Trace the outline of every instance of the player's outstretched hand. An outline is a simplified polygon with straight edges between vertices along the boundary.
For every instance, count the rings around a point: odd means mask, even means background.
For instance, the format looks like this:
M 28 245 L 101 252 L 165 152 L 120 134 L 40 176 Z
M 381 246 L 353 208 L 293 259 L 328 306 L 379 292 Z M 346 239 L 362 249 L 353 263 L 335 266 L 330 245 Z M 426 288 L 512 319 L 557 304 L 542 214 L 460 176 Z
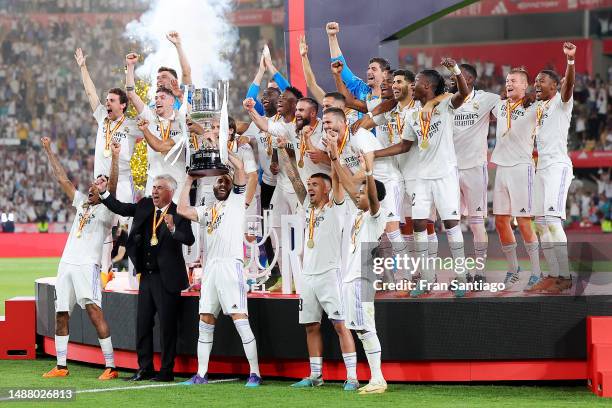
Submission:
M 121 149 L 121 144 L 117 142 L 113 142 L 111 145 L 111 147 L 112 155 L 115 157 L 119 156 Z
M 339 27 L 339 23 L 335 22 L 328 22 L 326 25 L 326 31 L 328 36 L 332 36 L 337 34 L 338 33 L 340 29 Z
M 563 45 L 563 51 L 566 56 L 568 60 L 574 60 L 576 51 L 576 47 L 573 43 L 567 42 L 566 41 Z
M 136 65 L 137 62 L 140 57 L 137 53 L 133 53 L 133 52 L 126 55 L 126 63 L 128 66 L 132 66 Z
M 176 46 L 181 45 L 181 38 L 178 32 L 176 31 L 171 31 L 166 34 L 166 38 L 173 44 Z
M 343 62 L 338 60 L 331 63 L 331 71 L 333 75 L 340 75 L 343 69 Z
M 172 214 L 165 214 L 164 216 L 164 220 L 168 229 L 172 232 L 173 232 L 175 227 L 174 223 L 174 219 Z
M 246 111 L 250 112 L 254 110 L 255 108 L 255 100 L 252 98 L 245 98 L 247 99 L 243 100 L 243 106 Z
M 441 65 L 445 67 L 450 70 L 456 65 L 457 65 L 456 61 L 454 59 L 447 57 L 443 57 L 441 61 Z
M 302 57 L 306 57 L 308 54 L 308 45 L 306 41 L 305 35 L 303 35 L 299 37 L 299 48 L 300 54 Z
M 140 131 L 141 130 L 143 132 L 148 128 L 149 122 L 149 121 L 143 118 L 141 118 L 137 121 L 137 125 Z
M 83 52 L 81 48 L 77 48 L 75 52 L 75 59 L 79 67 L 83 67 L 86 63 L 86 60 L 87 56 L 83 54 Z
M 45 136 L 46 137 L 42 137 L 41 140 L 42 145 L 45 150 L 49 150 L 50 148 L 51 142 L 50 138 Z

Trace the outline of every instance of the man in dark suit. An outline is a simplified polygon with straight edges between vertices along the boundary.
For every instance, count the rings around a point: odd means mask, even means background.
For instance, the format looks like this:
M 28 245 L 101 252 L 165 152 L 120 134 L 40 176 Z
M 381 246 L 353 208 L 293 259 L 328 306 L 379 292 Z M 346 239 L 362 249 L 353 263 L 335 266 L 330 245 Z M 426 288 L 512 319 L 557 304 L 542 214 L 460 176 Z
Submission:
M 144 198 L 135 204 L 122 203 L 107 192 L 100 192 L 102 203 L 115 213 L 122 216 L 133 217 L 133 221 L 127 242 L 127 253 L 135 268 L 134 273 L 141 273 L 139 289 L 137 317 L 137 348 L 139 371 L 128 381 L 139 381 L 148 379 L 165 382 L 174 380 L 173 372 L 176 344 L 178 314 L 181 296 L 180 292 L 188 287 L 188 278 L 182 251 L 182 245 L 192 245 L 195 241 L 190 221 L 177 214 L 172 198 L 177 186 L 176 182 L 170 175 L 161 175 L 155 178 L 151 197 Z M 156 311 L 159 315 L 162 350 L 162 362 L 160 372 L 154 377 L 153 360 L 153 334 L 154 318 Z

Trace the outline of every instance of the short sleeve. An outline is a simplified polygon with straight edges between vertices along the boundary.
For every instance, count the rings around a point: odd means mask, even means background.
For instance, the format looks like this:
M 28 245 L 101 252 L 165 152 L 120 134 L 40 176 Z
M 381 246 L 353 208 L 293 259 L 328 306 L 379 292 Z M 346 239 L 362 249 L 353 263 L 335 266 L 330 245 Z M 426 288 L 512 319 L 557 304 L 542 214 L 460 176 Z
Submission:
M 499 109 L 501 105 L 504 102 L 500 99 L 499 99 L 493 109 L 492 112 L 494 116 L 494 117 L 498 118 L 499 113 Z
M 283 136 L 289 138 L 289 133 L 286 128 L 282 123 L 278 122 L 269 122 L 268 125 L 268 133 L 275 137 Z
M 359 129 L 358 133 L 355 135 L 355 139 L 356 143 L 354 145 L 365 153 L 369 153 L 373 151 L 381 149 L 382 147 L 376 138 L 369 132 L 363 129 Z
M 258 168 L 256 163 L 252 149 L 249 145 L 241 145 L 240 148 L 242 152 L 242 158 L 244 165 L 244 170 L 246 174 L 253 173 L 251 172 L 256 172 Z
M 488 92 L 484 93 L 485 98 L 483 98 L 485 103 L 484 102 L 484 107 L 486 111 L 488 111 L 495 110 L 500 100 L 500 96 L 496 94 Z
M 139 117 L 148 121 L 149 121 L 151 125 L 155 119 L 156 119 L 153 113 L 149 107 L 145 105 L 143 108 L 143 111 L 138 115 Z
M 414 141 L 418 138 L 414 130 L 410 124 L 411 123 L 406 123 L 403 129 L 401 137 L 403 140 Z
M 453 96 L 451 95 L 440 102 L 437 107 L 440 111 L 445 112 L 454 113 L 456 108 L 452 105 L 452 100 Z
M 197 221 L 200 225 L 205 226 L 207 225 L 207 216 L 208 210 L 206 206 L 199 206 L 195 208 L 198 217 Z
M 387 218 L 383 211 L 382 204 L 377 214 L 369 215 L 367 220 L 369 224 L 371 234 L 370 239 L 373 241 L 377 240 L 383 233 L 385 229 L 387 221 Z
M 384 125 L 388 122 L 386 117 L 384 114 L 380 114 L 373 117 L 373 121 L 374 121 L 376 125 Z
M 75 192 L 72 205 L 73 207 L 77 208 L 81 205 L 87 200 L 87 196 L 86 196 L 82 193 L 79 191 L 75 191 Z
M 93 115 L 98 124 L 102 124 L 104 120 L 107 116 L 107 112 L 103 105 L 99 104 L 93 113 Z

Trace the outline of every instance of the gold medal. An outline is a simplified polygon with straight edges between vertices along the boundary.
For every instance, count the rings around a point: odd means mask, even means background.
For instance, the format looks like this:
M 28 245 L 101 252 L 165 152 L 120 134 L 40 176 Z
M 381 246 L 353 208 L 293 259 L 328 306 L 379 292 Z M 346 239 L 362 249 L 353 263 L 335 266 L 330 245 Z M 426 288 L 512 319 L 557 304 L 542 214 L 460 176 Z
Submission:
M 77 230 L 75 234 L 77 238 L 80 238 L 82 236 L 82 232 L 79 230 Z
M 158 244 L 158 240 L 156 236 L 153 236 L 150 241 L 151 246 L 156 246 Z
M 429 147 L 429 143 L 427 139 L 422 141 L 421 145 L 420 145 L 423 150 L 427 149 Z
M 158 240 L 156 235 L 156 231 L 159 226 L 163 220 L 165 215 L 169 209 L 168 205 L 165 210 L 160 214 L 159 219 L 157 219 L 157 212 L 154 208 L 153 218 L 152 229 L 152 237 L 150 241 L 151 246 L 154 246 L 158 244 Z
M 304 162 L 303 158 L 300 158 L 299 163 L 298 161 L 298 166 L 299 168 L 303 168 L 304 166 Z
M 111 156 L 111 150 L 109 149 L 105 149 L 104 152 L 104 157 L 108 158 L 109 157 Z
M 308 249 L 309 247 L 311 250 L 314 246 L 314 241 L 313 239 L 309 239 L 307 242 Z

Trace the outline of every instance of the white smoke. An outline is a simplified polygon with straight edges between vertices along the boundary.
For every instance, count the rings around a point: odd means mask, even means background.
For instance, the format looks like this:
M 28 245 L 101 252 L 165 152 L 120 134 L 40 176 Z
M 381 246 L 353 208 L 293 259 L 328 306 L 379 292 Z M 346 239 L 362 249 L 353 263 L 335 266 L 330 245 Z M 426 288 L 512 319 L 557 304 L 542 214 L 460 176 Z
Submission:
M 165 37 L 168 32 L 174 30 L 180 34 L 183 49 L 191 66 L 193 83 L 197 87 L 215 86 L 217 80 L 229 80 L 232 75 L 232 67 L 228 59 L 237 45 L 238 35 L 237 29 L 228 22 L 227 15 L 232 10 L 232 0 L 152 0 L 148 10 L 137 20 L 127 23 L 125 36 L 129 39 L 138 41 L 143 47 L 146 58 L 143 64 L 138 64 L 136 72 L 137 76 L 150 80 L 154 85 L 157 69 L 161 66 L 167 66 L 176 69 L 180 81 L 181 75 L 180 65 L 175 46 Z

